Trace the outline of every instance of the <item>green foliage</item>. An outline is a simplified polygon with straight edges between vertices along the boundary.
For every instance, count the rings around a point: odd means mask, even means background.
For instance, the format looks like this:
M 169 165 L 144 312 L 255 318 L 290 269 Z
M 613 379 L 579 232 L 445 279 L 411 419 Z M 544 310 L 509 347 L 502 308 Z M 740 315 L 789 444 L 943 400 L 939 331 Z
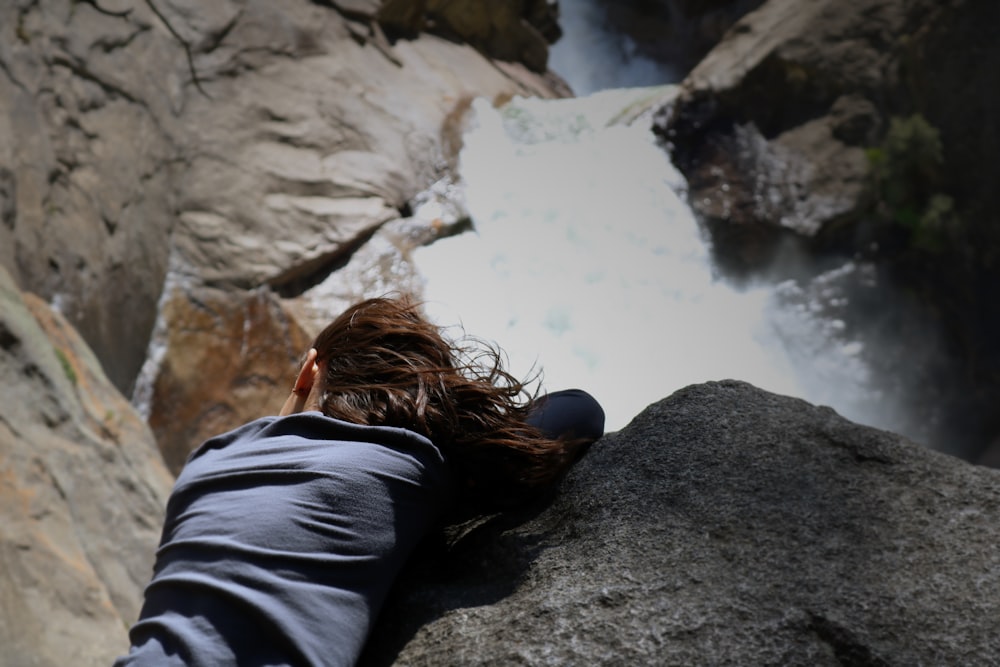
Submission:
M 886 155 L 882 148 L 876 147 L 871 147 L 866 149 L 865 154 L 874 171 L 877 172 L 885 168 Z
M 941 141 L 938 131 L 925 120 L 920 114 L 905 119 L 893 118 L 890 122 L 890 127 L 883 145 L 885 156 L 885 167 L 883 183 L 885 197 L 891 204 L 904 205 L 919 201 L 927 190 L 936 180 L 943 161 Z
M 920 114 L 915 114 L 907 118 L 894 117 L 890 121 L 890 128 L 885 141 L 885 148 L 892 160 L 923 168 L 940 166 L 943 154 L 939 132 Z
M 912 238 L 913 245 L 923 250 L 935 253 L 943 252 L 948 244 L 950 232 L 960 224 L 954 209 L 954 203 L 951 197 L 941 194 L 932 195 L 924 212 L 915 227 Z
M 939 132 L 919 113 L 906 118 L 893 117 L 890 121 L 890 127 L 881 145 L 865 151 L 871 166 L 878 203 L 877 208 L 879 216 L 908 232 L 911 247 L 933 253 L 944 251 L 951 228 L 959 224 L 952 199 L 939 191 L 943 166 L 943 149 Z
M 58 348 L 54 348 L 55 353 L 59 361 L 68 380 L 74 385 L 76 385 L 78 381 L 77 375 L 69 359 L 64 351 Z

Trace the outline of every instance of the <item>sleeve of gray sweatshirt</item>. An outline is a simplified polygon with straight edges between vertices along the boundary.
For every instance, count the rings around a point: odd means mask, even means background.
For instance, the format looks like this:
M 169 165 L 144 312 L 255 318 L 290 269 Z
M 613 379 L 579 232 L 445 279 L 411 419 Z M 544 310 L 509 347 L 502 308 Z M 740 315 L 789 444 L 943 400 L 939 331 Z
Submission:
M 404 429 L 354 425 L 311 412 L 284 417 L 265 417 L 207 441 L 194 452 L 178 478 L 168 504 L 160 547 L 140 618 L 130 631 L 132 647 L 115 665 L 354 665 L 391 584 L 412 550 L 432 526 L 453 487 L 441 451 L 427 439 Z

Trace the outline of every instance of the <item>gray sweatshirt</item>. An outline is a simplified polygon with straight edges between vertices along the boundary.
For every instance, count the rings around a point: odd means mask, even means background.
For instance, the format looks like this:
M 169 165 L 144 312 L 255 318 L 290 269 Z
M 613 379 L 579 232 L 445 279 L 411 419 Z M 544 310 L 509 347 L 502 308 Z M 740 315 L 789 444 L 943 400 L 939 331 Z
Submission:
M 203 443 L 192 455 L 177 480 L 168 504 L 161 542 L 140 618 L 130 631 L 131 649 L 115 666 L 156 665 L 354 665 L 393 580 L 416 545 L 431 527 L 453 489 L 440 449 L 423 436 L 400 428 L 359 426 L 310 412 L 284 417 L 265 417 Z

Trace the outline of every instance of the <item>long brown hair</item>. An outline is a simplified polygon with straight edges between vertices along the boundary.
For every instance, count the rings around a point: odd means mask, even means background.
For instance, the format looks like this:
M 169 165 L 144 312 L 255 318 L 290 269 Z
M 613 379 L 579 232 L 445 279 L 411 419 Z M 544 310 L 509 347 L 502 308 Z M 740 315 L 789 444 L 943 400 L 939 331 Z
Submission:
M 321 370 L 320 409 L 325 415 L 354 423 L 402 427 L 424 435 L 441 448 L 458 473 L 463 492 L 474 500 L 493 505 L 516 501 L 533 489 L 545 486 L 566 469 L 580 446 L 579 441 L 550 439 L 524 421 L 533 395 L 527 381 L 520 381 L 504 369 L 499 348 L 470 337 L 453 343 L 421 314 L 419 304 L 405 297 L 368 299 L 349 308 L 322 331 L 314 342 Z

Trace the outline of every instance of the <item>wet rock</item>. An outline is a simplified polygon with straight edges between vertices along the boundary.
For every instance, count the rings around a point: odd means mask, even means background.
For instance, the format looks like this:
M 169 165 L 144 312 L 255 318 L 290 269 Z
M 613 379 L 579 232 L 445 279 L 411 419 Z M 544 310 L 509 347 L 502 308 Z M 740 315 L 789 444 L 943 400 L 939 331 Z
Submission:
M 691 386 L 647 408 L 625 428 L 598 441 L 568 475 L 555 498 L 517 518 L 472 526 L 447 548 L 427 551 L 403 580 L 377 626 L 362 664 L 548 664 L 629 665 L 781 664 L 785 665 L 990 664 L 1000 649 L 993 621 L 1000 612 L 1000 552 L 995 547 L 1000 526 L 1000 474 L 923 448 L 896 435 L 851 423 L 829 410 L 732 381 Z
M 855 217 L 859 206 L 866 204 L 869 165 L 863 149 L 845 144 L 834 138 L 836 127 L 831 119 L 821 118 L 793 128 L 768 141 L 754 124 L 736 126 L 727 134 L 709 137 L 699 151 L 699 159 L 690 165 L 687 173 L 692 208 L 711 232 L 715 262 L 732 275 L 745 275 L 773 264 L 786 243 L 795 243 L 797 239 L 811 239 L 822 231 L 829 233 L 842 221 Z

